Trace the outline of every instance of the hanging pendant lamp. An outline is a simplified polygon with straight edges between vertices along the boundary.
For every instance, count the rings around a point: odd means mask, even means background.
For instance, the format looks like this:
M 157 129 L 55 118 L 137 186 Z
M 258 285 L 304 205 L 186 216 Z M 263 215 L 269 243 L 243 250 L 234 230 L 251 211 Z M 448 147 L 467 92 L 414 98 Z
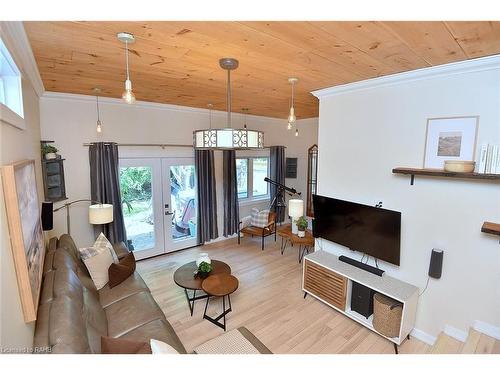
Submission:
M 296 122 L 296 119 L 294 105 L 294 85 L 298 82 L 298 78 L 292 77 L 291 76 L 288 80 L 289 84 L 291 84 L 292 88 L 291 97 L 291 104 L 289 112 L 288 121 L 288 129 L 290 130 L 292 125 Z
M 222 69 L 227 70 L 227 119 L 226 128 L 220 129 L 208 129 L 198 130 L 193 132 L 193 144 L 195 149 L 219 150 L 260 149 L 264 148 L 264 135 L 262 131 L 250 130 L 246 128 L 242 129 L 233 129 L 231 123 L 231 87 L 230 76 L 231 70 L 235 70 L 239 64 L 238 60 L 231 58 L 223 58 L 219 60 L 219 64 Z
M 99 88 L 94 88 L 93 90 L 95 94 L 96 98 L 96 110 L 97 114 L 96 131 L 98 133 L 102 133 L 102 124 L 100 120 L 99 100 L 99 95 L 101 91 Z
M 136 99 L 134 94 L 132 90 L 132 83 L 130 79 L 129 70 L 129 56 L 128 43 L 134 43 L 135 39 L 133 34 L 125 32 L 121 32 L 117 34 L 117 38 L 122 42 L 125 43 L 126 61 L 126 72 L 125 89 L 122 94 L 122 98 L 124 99 L 126 103 L 130 104 L 134 103 Z

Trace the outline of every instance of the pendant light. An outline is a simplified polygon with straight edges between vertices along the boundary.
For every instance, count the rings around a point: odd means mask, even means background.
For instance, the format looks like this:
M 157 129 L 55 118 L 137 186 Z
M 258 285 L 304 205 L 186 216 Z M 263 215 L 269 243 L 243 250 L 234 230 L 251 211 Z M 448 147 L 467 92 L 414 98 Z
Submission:
M 298 82 L 298 78 L 292 77 L 288 78 L 289 85 L 290 83 L 292 87 L 291 104 L 288 117 L 289 129 L 291 129 L 291 125 L 295 124 L 296 119 L 294 105 L 294 87 L 297 82 Z
M 96 98 L 96 109 L 97 113 L 96 132 L 98 133 L 102 133 L 102 124 L 100 120 L 99 100 L 99 95 L 101 91 L 99 88 L 94 88 L 93 90 L 95 94 Z
M 264 135 L 262 131 L 250 130 L 246 128 L 240 129 L 233 129 L 231 122 L 231 85 L 230 76 L 231 70 L 235 70 L 239 64 L 238 60 L 231 58 L 221 58 L 219 62 L 220 67 L 227 71 L 227 119 L 226 128 L 220 129 L 210 129 L 198 130 L 193 132 L 193 144 L 195 149 L 219 150 L 258 149 L 264 148 Z
M 247 115 L 249 108 L 242 108 L 242 110 L 244 114 L 244 123 L 243 127 L 246 131 L 247 127 L 247 125 L 246 118 L 247 120 Z
M 126 72 L 125 89 L 122 96 L 126 103 L 131 104 L 135 103 L 135 96 L 132 90 L 132 83 L 130 79 L 129 70 L 129 58 L 128 43 L 134 43 L 135 39 L 133 34 L 125 32 L 121 32 L 117 34 L 117 38 L 122 42 L 125 43 L 126 63 Z

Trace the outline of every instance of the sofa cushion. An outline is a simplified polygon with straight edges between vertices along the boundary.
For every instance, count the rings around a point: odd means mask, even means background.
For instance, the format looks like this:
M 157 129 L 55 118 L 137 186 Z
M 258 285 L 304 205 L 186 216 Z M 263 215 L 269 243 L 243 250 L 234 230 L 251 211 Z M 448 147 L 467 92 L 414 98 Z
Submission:
M 118 263 L 118 258 L 112 245 L 103 233 L 101 232 L 95 241 L 93 247 L 96 248 L 104 247 L 108 249 L 110 252 L 112 256 L 113 260 L 114 263 Z
M 124 281 L 115 287 L 111 289 L 108 284 L 99 290 L 99 298 L 102 306 L 105 308 L 113 303 L 114 303 L 132 295 L 144 291 L 149 291 L 148 287 L 144 282 L 140 275 L 136 272 L 135 272 Z
M 134 329 L 139 327 L 153 320 L 164 318 L 164 315 L 154 300 L 149 292 L 144 291 L 132 295 L 114 303 L 106 307 L 105 310 L 108 321 L 108 336 L 115 337 L 119 337 Z
M 270 209 L 266 209 L 261 211 L 256 211 L 252 210 L 252 214 L 251 225 L 259 228 L 263 228 L 268 225 L 269 221 L 269 215 Z
M 185 355 L 187 352 L 182 343 L 169 322 L 163 319 L 156 319 L 133 330 L 124 335 L 120 338 L 128 338 L 126 339 L 141 341 L 139 340 L 155 339 L 167 343 L 171 346 L 178 352 Z
M 107 247 L 87 247 L 79 249 L 81 258 L 86 266 L 95 285 L 98 290 L 105 286 L 109 282 L 108 270 L 111 264 L 113 264 L 113 258 L 110 249 Z

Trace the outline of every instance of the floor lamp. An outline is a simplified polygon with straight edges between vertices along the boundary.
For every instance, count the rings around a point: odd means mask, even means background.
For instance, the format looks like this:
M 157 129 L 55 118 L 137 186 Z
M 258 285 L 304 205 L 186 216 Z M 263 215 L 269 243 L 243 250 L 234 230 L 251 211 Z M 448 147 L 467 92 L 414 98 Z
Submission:
M 100 202 L 87 199 L 80 199 L 67 203 L 62 206 L 55 209 L 51 213 L 56 212 L 66 207 L 67 234 L 70 234 L 70 214 L 69 210 L 70 206 L 76 203 L 83 202 L 90 202 L 91 204 L 89 207 L 89 224 L 105 224 L 109 223 L 113 221 L 113 204 L 104 204 Z M 42 220 L 44 216 L 42 213 Z M 52 218 L 49 219 L 52 220 Z

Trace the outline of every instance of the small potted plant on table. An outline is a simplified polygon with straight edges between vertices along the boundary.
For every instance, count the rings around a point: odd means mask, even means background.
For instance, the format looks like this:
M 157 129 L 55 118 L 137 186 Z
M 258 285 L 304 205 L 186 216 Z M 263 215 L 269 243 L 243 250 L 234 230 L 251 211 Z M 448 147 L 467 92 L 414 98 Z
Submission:
M 298 237 L 302 237 L 301 238 L 305 237 L 305 233 L 308 226 L 308 224 L 307 219 L 303 216 L 302 216 L 298 218 L 296 222 L 298 231 Z
M 57 158 L 57 154 L 58 149 L 52 145 L 44 144 L 41 149 L 43 155 L 46 160 L 53 160 Z
M 204 279 L 204 278 L 208 277 L 208 276 L 212 270 L 212 265 L 209 263 L 203 261 L 199 264 L 198 269 L 196 276 Z

